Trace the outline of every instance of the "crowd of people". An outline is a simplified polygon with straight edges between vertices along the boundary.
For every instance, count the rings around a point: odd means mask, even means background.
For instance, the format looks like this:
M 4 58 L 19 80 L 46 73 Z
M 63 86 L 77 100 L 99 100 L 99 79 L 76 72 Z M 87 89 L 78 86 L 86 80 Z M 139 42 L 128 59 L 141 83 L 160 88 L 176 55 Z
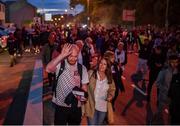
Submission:
M 32 44 L 34 48 L 34 53 L 38 53 L 42 50 L 42 59 L 44 67 L 48 74 L 49 85 L 54 90 L 52 102 L 56 104 L 55 111 L 55 117 L 54 124 L 73 124 L 80 125 L 82 113 L 86 115 L 88 124 L 104 124 L 106 118 L 107 116 L 107 122 L 111 123 L 113 119 L 112 118 L 113 112 L 116 109 L 114 105 L 119 94 L 119 92 L 125 92 L 125 88 L 122 79 L 124 78 L 123 71 L 125 71 L 128 60 L 127 55 L 135 52 L 138 56 L 137 70 L 133 72 L 142 75 L 141 82 L 147 84 L 147 103 L 151 103 L 151 91 L 153 84 L 156 84 L 157 90 L 157 107 L 158 109 L 156 114 L 161 115 L 164 105 L 169 105 L 169 111 L 171 119 L 170 124 L 180 124 L 179 118 L 180 116 L 179 103 L 180 94 L 179 71 L 180 49 L 180 27 L 175 27 L 168 30 L 169 31 L 151 25 L 138 27 L 129 30 L 119 26 L 108 29 L 100 25 L 98 25 L 91 28 L 76 27 L 76 26 L 64 28 L 35 27 L 28 32 L 28 31 L 23 28 L 19 33 L 17 29 L 15 33 L 10 35 L 8 42 L 8 46 L 10 55 L 14 55 L 15 52 L 11 51 L 11 38 L 19 43 L 17 47 L 18 53 L 21 53 L 23 49 L 27 51 L 32 39 Z M 15 60 L 12 57 L 12 64 Z

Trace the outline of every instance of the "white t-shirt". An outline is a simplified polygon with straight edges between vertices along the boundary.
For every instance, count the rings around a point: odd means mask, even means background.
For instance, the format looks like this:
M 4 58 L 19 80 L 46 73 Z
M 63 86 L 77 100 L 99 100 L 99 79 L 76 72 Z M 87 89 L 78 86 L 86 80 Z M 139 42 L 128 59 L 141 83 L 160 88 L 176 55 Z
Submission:
M 95 109 L 102 112 L 107 112 L 107 103 L 106 98 L 107 100 L 107 94 L 109 87 L 107 78 L 104 78 L 106 79 L 100 81 L 100 78 L 98 72 L 97 73 L 97 78 L 96 85 L 94 93 L 95 99 Z
M 125 51 L 123 50 L 121 51 L 119 55 L 118 56 L 119 49 L 116 49 L 115 52 L 115 61 L 119 63 L 123 63 L 125 60 Z M 122 70 L 124 70 L 124 66 L 121 66 Z

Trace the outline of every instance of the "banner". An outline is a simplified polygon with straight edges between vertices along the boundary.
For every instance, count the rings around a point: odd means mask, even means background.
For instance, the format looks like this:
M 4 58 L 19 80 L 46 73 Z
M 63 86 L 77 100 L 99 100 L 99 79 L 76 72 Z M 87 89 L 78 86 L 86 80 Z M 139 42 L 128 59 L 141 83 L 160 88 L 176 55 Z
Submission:
M 135 10 L 128 10 L 124 9 L 123 11 L 122 18 L 123 21 L 135 21 Z

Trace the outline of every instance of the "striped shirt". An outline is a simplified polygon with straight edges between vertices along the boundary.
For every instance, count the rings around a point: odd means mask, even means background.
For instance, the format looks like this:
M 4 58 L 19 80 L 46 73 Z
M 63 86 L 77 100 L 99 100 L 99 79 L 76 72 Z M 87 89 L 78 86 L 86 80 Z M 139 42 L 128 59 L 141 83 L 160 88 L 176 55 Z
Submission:
M 65 103 L 64 102 L 65 99 L 70 92 L 72 92 L 72 90 L 75 86 L 79 86 L 80 88 L 80 76 L 78 72 L 77 63 L 74 65 L 69 65 L 69 64 L 66 59 L 65 62 L 65 68 L 62 74 L 59 76 L 56 89 L 56 98 L 53 94 L 53 98 L 52 101 L 56 104 L 60 106 L 67 107 L 71 107 L 71 105 L 68 105 Z M 81 79 L 82 84 L 86 84 L 89 83 L 88 75 L 87 70 L 82 64 L 82 81 Z M 56 72 L 56 76 L 58 75 L 59 71 L 60 67 L 61 69 L 61 65 L 60 62 L 57 66 Z

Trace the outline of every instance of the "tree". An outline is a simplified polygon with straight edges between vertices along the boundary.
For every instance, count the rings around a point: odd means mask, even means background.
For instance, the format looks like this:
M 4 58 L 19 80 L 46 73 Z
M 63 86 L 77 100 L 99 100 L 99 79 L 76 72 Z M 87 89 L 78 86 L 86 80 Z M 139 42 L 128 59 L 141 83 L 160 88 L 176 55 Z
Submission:
M 106 23 L 112 23 L 117 24 L 122 23 L 122 13 L 123 9 L 136 9 L 136 23 L 137 25 L 148 24 L 154 24 L 160 26 L 164 26 L 165 22 L 166 2 L 166 0 L 90 0 L 90 14 L 93 18 L 94 23 L 103 22 L 103 21 Z M 179 25 L 180 23 L 180 0 L 169 0 L 169 15 L 168 17 L 170 26 L 171 25 Z M 87 12 L 87 0 L 71 0 L 71 6 L 76 6 L 77 4 L 81 4 L 85 6 L 85 12 Z

